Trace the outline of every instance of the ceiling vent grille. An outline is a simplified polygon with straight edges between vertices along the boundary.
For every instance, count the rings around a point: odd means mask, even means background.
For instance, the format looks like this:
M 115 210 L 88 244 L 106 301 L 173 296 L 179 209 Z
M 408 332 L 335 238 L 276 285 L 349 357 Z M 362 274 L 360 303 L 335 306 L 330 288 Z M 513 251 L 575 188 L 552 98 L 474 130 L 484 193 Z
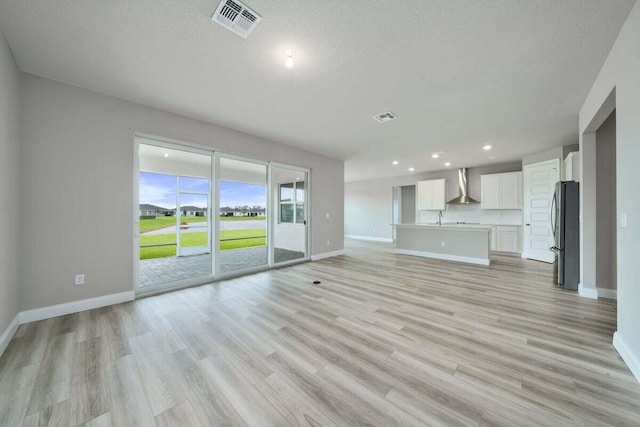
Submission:
M 390 112 L 386 112 L 373 116 L 373 119 L 380 123 L 383 123 L 396 119 L 397 117 L 394 113 Z
M 222 0 L 213 15 L 212 20 L 223 26 L 243 38 L 246 39 L 259 23 L 262 17 L 239 1 L 235 0 Z

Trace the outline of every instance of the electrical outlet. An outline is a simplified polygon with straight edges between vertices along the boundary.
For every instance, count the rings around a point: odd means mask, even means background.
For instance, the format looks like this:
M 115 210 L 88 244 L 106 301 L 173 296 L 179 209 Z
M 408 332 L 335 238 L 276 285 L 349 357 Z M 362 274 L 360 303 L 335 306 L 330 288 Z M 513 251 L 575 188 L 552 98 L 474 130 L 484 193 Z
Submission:
M 330 246 L 330 240 L 327 240 L 326 245 L 329 246 Z
M 85 281 L 85 275 L 83 274 L 76 274 L 75 277 L 75 285 L 84 285 Z
M 627 214 L 625 213 L 621 213 L 620 218 L 620 228 L 627 228 Z
M 330 215 L 327 211 L 327 213 L 325 213 L 325 217 L 328 221 L 330 219 Z
M 441 241 L 441 247 L 445 247 L 445 241 Z

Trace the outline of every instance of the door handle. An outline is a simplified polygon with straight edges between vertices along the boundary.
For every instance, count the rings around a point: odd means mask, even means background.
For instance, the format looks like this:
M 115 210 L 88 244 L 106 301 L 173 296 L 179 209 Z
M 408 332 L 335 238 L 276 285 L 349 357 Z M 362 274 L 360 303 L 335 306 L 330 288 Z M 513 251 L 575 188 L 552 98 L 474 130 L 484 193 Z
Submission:
M 531 225 L 528 223 L 524 225 L 529 226 Z

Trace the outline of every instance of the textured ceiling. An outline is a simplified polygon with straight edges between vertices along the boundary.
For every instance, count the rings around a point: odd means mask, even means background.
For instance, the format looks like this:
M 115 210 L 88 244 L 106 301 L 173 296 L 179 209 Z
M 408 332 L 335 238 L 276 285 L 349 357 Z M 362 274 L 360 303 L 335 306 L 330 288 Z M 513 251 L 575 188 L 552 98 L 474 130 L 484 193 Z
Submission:
M 577 113 L 635 0 L 414 0 L 394 1 L 246 0 L 247 4 L 264 17 L 262 22 L 246 41 L 210 20 L 219 0 L 0 0 L 0 24 L 22 70 L 129 100 L 233 128 L 346 161 L 346 180 L 405 174 L 411 165 L 417 172 L 442 169 L 444 161 L 451 161 L 453 166 L 474 166 L 517 159 L 522 155 L 577 141 Z M 370 116 L 390 109 L 400 117 L 386 124 L 376 123 Z M 296 51 L 296 67 L 285 69 L 283 51 L 289 47 Z M 490 154 L 481 151 L 484 143 L 495 146 Z M 438 160 L 431 159 L 431 152 L 443 152 Z

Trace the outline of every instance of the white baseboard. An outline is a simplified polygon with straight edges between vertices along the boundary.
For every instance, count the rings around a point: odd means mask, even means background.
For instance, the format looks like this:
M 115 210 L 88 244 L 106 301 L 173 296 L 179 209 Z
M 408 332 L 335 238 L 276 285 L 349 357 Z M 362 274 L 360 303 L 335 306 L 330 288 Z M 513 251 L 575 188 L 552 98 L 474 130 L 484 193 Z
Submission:
M 453 255 L 427 252 L 411 250 L 401 249 L 397 249 L 394 251 L 398 254 L 417 256 L 438 259 L 442 260 L 459 262 L 468 263 L 487 266 L 490 265 L 490 260 L 481 258 L 469 257 Z
M 79 312 L 125 302 L 132 301 L 136 298 L 133 290 L 124 292 L 76 301 L 24 311 L 20 313 L 20 324 L 32 322 L 60 316 Z
M 17 313 L 16 315 L 7 327 L 0 337 L 0 356 L 3 354 L 14 335 L 17 329 L 20 324 L 20 313 Z
M 523 258 L 522 254 L 519 252 L 513 252 L 493 251 L 493 250 L 489 252 L 493 255 L 493 254 L 502 256 L 515 257 L 519 258 Z
M 386 242 L 390 243 L 394 242 L 392 238 L 374 237 L 369 236 L 351 235 L 345 235 L 344 237 L 346 238 L 360 240 L 372 241 L 381 242 Z
M 346 250 L 342 249 L 340 250 L 339 250 L 312 255 L 311 258 L 312 261 L 316 261 L 327 258 L 337 256 L 344 255 Z
M 640 357 L 634 354 L 618 331 L 615 331 L 613 338 L 613 345 L 629 368 L 639 383 L 640 381 Z
M 598 297 L 598 292 L 596 288 L 588 288 L 583 286 L 581 282 L 578 285 L 578 292 L 581 297 L 583 297 L 593 299 L 597 299 Z
M 604 288 L 598 288 L 600 287 L 596 288 L 597 292 L 598 298 L 612 299 L 617 300 L 617 290 Z

